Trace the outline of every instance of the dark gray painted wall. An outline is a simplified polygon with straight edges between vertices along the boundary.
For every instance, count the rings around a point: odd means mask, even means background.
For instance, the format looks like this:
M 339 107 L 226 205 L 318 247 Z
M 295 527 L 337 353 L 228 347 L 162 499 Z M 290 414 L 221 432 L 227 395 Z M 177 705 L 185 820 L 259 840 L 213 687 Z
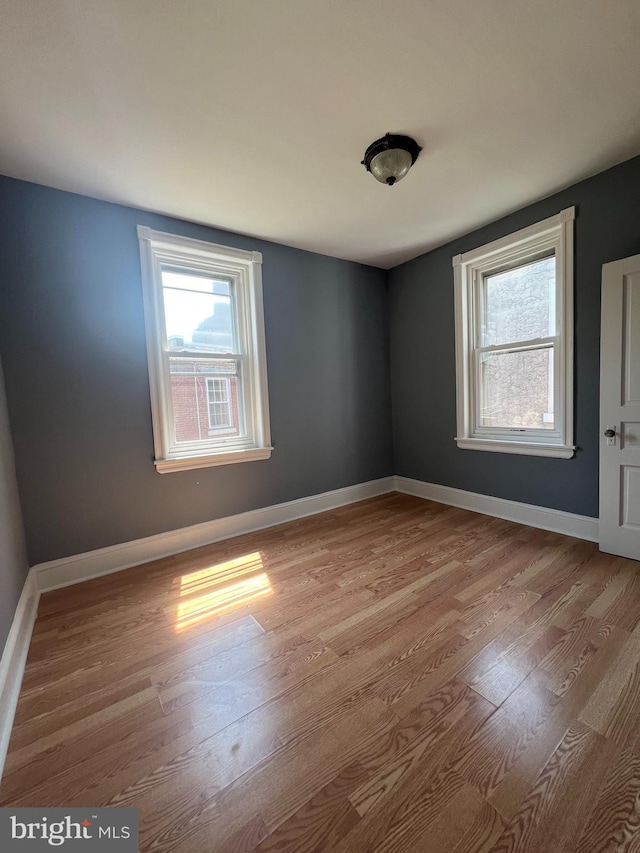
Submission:
M 485 494 L 596 517 L 598 512 L 599 370 L 600 289 L 602 264 L 640 252 L 640 158 L 636 158 L 398 267 L 389 274 L 394 465 L 396 474 Z M 453 277 L 451 258 L 538 221 L 574 204 L 577 208 L 575 258 L 575 442 L 579 448 L 572 460 L 565 460 L 461 450 L 454 443 L 456 428 Z
M 0 177 L 0 253 L 2 268 L 0 342 L 29 558 L 32 564 L 386 476 L 392 473 L 391 452 L 387 289 L 384 271 L 22 182 Z M 275 450 L 270 460 L 160 475 L 154 468 L 141 287 L 137 225 L 263 252 L 263 279 L 272 435 Z
M 0 657 L 13 620 L 14 614 L 28 570 L 22 523 L 5 395 L 2 368 L 0 363 Z

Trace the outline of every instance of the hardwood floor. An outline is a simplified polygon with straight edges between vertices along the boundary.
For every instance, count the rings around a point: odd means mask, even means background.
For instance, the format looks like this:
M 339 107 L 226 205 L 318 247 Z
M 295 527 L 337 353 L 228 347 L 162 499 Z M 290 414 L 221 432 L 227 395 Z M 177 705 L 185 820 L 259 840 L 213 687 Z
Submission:
M 395 493 L 166 559 L 42 596 L 2 785 L 2 806 L 134 806 L 140 809 L 142 850 L 211 853 L 215 851 L 403 851 L 469 853 L 640 851 L 640 563 L 599 553 L 593 544 Z

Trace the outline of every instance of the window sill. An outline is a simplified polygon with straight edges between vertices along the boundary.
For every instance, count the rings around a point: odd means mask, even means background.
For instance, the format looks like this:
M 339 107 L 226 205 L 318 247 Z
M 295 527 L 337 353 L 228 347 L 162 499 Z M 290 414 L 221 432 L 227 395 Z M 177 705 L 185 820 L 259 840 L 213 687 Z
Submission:
M 165 473 L 239 463 L 270 459 L 273 449 L 271 447 L 235 451 L 199 456 L 192 456 L 157 459 L 154 462 L 156 469 L 159 473 Z
M 569 459 L 574 456 L 575 446 L 543 444 L 530 442 L 508 441 L 503 441 L 491 439 L 465 438 L 455 438 L 458 448 L 468 450 L 477 450 L 513 454 L 529 455 L 545 457 Z

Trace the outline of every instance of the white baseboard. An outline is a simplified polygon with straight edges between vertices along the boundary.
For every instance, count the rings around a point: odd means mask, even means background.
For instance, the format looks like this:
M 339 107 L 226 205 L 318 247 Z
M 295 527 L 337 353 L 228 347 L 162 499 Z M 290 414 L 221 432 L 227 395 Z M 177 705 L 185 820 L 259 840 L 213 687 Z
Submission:
M 598 519 L 571 513 L 466 491 L 455 488 L 416 480 L 396 475 L 395 480 L 396 491 L 484 514 L 594 542 L 599 542 L 599 524 Z
M 40 564 L 33 567 L 39 592 L 46 592 L 222 540 L 319 513 L 395 490 L 438 502 L 591 541 L 598 541 L 598 519 L 470 492 L 454 488 L 397 476 L 385 478 L 283 503 L 100 549 Z
M 39 592 L 44 592 L 53 590 L 222 540 L 319 513 L 389 492 L 394 491 L 394 477 L 388 477 L 235 515 L 198 524 L 188 527 L 40 564 L 34 567 Z
M 13 621 L 0 662 L 0 779 L 3 770 L 22 681 L 33 628 L 37 614 L 39 595 L 34 571 L 29 570 L 15 613 Z

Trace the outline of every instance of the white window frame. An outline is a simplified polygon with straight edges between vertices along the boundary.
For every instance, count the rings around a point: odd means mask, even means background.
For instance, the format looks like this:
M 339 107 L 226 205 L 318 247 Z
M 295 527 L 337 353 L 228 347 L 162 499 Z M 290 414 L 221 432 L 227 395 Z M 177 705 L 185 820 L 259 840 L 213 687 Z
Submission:
M 207 375 L 205 378 L 206 382 L 207 406 L 208 427 L 210 431 L 227 430 L 234 427 L 232 411 L 232 395 L 230 378 L 225 376 L 211 376 Z M 221 402 L 216 400 L 210 400 L 210 394 L 211 392 L 210 383 L 223 382 L 226 393 L 226 401 L 227 419 L 225 424 L 211 424 L 211 406 Z
M 145 319 L 156 470 L 162 473 L 250 461 L 268 459 L 272 452 L 270 431 L 261 270 L 263 257 L 259 252 L 246 251 L 153 230 L 139 224 L 137 230 L 140 246 Z M 195 273 L 223 277 L 233 282 L 237 337 L 239 352 L 228 354 L 183 350 L 178 353 L 169 350 L 165 325 L 162 274 L 162 265 Z M 240 376 L 239 398 L 244 420 L 243 436 L 209 436 L 206 441 L 176 443 L 172 437 L 174 433 L 169 358 L 177 356 L 213 362 L 235 360 Z
M 455 302 L 457 414 L 457 446 L 462 449 L 563 458 L 574 456 L 573 428 L 573 228 L 576 208 L 570 207 L 554 216 L 486 245 L 453 258 Z M 486 427 L 480 425 L 479 386 L 480 352 L 490 350 L 504 350 L 502 346 L 482 347 L 480 312 L 483 280 L 486 276 L 518 267 L 552 254 L 556 257 L 555 335 L 519 343 L 513 350 L 537 349 L 543 346 L 552 346 L 554 353 L 554 430 L 526 428 Z

